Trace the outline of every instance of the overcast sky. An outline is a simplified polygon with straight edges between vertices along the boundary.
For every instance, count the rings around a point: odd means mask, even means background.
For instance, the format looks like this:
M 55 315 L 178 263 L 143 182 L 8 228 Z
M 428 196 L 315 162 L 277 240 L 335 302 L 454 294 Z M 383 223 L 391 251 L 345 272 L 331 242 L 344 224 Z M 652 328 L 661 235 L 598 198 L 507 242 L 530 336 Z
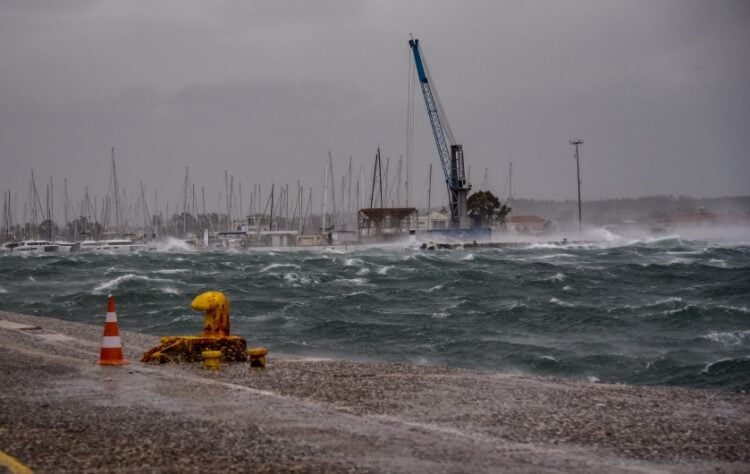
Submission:
M 215 202 L 223 189 L 225 169 L 244 185 L 246 199 L 254 183 L 293 184 L 300 178 L 305 186 L 319 186 L 329 149 L 332 153 L 338 182 L 351 155 L 357 172 L 360 163 L 366 163 L 368 180 L 377 145 L 391 161 L 391 175 L 405 151 L 410 32 L 418 37 L 456 138 L 463 144 L 475 191 L 485 184 L 497 194 L 507 194 L 507 166 L 512 160 L 514 197 L 565 199 L 575 198 L 575 165 L 569 139 L 584 138 L 581 156 L 584 199 L 661 194 L 715 196 L 750 194 L 750 1 L 641 0 L 595 1 L 322 1 L 51 1 L 1 0 L 0 5 L 0 189 L 15 191 L 22 201 L 33 169 L 42 188 L 52 175 L 58 193 L 66 176 L 72 198 L 79 198 L 87 184 L 94 195 L 107 193 L 111 148 L 115 146 L 120 184 L 133 196 L 142 180 L 149 194 L 158 188 L 160 204 L 178 201 L 186 165 L 193 181 L 206 187 L 207 201 Z M 435 164 L 434 184 L 440 172 L 421 94 L 416 101 L 412 204 L 426 205 L 425 184 L 429 163 Z

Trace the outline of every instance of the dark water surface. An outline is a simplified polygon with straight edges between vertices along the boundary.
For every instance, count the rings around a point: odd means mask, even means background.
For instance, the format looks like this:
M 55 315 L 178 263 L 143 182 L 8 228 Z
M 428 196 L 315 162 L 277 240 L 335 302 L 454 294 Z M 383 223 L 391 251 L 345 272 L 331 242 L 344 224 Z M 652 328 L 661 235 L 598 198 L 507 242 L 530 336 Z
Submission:
M 670 237 L 629 241 L 619 240 L 577 245 L 531 244 L 495 249 L 425 251 L 405 246 L 395 247 L 303 250 L 193 251 L 171 244 L 156 252 L 122 255 L 85 253 L 38 256 L 0 255 L 0 309 L 102 325 L 108 292 L 115 295 L 121 328 L 161 335 L 201 333 L 203 316 L 189 308 L 191 299 L 201 292 L 214 289 L 226 292 L 232 303 L 232 332 L 246 337 L 249 344 L 267 346 L 273 351 L 300 355 L 425 364 L 448 364 L 467 368 L 517 372 L 638 384 L 663 384 L 743 390 L 750 389 L 750 245 L 747 241 L 731 242 Z

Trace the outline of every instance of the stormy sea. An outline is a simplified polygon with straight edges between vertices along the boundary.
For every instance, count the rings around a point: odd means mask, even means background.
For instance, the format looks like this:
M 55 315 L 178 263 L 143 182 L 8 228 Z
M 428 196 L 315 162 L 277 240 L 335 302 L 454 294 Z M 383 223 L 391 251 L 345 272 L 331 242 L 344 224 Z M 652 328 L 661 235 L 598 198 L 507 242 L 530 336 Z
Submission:
M 231 332 L 247 338 L 249 345 L 262 345 L 277 353 L 367 361 L 447 365 L 469 369 L 545 375 L 602 382 L 699 387 L 736 391 L 750 390 L 750 236 L 746 230 L 727 234 L 716 232 L 708 236 L 676 234 L 625 238 L 603 232 L 581 241 L 516 243 L 490 248 L 422 250 L 417 243 L 382 246 L 303 249 L 193 250 L 175 240 L 163 243 L 157 251 L 119 255 L 96 253 L 71 253 L 0 256 L 0 309 L 93 324 L 103 324 L 108 293 L 115 295 L 120 328 L 158 335 L 200 334 L 204 315 L 190 309 L 191 298 L 206 290 L 222 290 L 229 296 L 232 305 Z

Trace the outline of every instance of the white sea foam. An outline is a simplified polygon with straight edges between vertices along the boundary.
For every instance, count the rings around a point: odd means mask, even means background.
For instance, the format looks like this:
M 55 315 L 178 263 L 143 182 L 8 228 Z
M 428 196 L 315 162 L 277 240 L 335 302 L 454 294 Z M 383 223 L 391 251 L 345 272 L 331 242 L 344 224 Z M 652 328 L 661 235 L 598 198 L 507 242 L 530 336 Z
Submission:
M 271 270 L 278 268 L 295 268 L 299 270 L 300 266 L 295 264 L 281 263 L 273 263 L 269 265 L 260 270 L 260 273 L 264 273 Z
M 658 306 L 666 304 L 682 302 L 683 300 L 682 298 L 678 297 L 667 297 L 669 298 L 660 299 L 652 303 L 645 305 L 647 307 Z
M 445 285 L 436 285 L 432 287 L 429 289 L 425 291 L 429 293 L 430 293 L 441 290 L 444 286 Z
M 473 253 L 470 253 L 466 255 L 460 260 L 468 261 L 470 261 L 474 260 L 475 257 Z
M 169 321 L 172 322 L 179 322 L 192 321 L 197 319 L 201 317 L 198 313 L 194 314 L 184 313 L 186 314 L 181 314 L 174 317 Z
M 437 319 L 444 319 L 450 316 L 449 315 L 449 314 L 445 312 L 436 312 L 431 314 L 431 317 Z
M 575 307 L 576 305 L 572 303 L 566 302 L 554 297 L 553 297 L 548 301 L 551 303 L 564 307 Z
M 575 256 L 570 254 L 564 253 L 553 253 L 555 254 L 550 254 L 542 255 L 535 257 L 538 260 L 545 260 L 561 258 L 572 258 Z
M 136 275 L 132 273 L 128 273 L 117 277 L 111 280 L 105 282 L 95 287 L 92 293 L 97 294 L 106 291 L 110 291 L 119 287 L 123 283 L 129 281 L 147 281 L 151 282 L 174 283 L 174 280 L 152 278 L 141 275 Z
M 361 286 L 367 284 L 367 280 L 363 278 L 353 278 L 349 279 L 337 279 L 332 282 L 347 285 Z
M 694 307 L 696 306 L 694 305 L 687 304 L 689 305 L 682 306 L 678 308 L 661 311 L 659 314 L 667 316 L 679 313 Z
M 571 291 L 572 289 L 573 288 L 569 285 L 565 285 L 562 289 L 564 290 L 562 291 Z
M 347 293 L 342 296 L 346 297 L 350 297 L 366 294 L 368 293 L 365 291 L 352 291 L 354 292 Z
M 283 279 L 284 281 L 292 286 L 299 287 L 299 286 L 318 283 L 317 280 L 312 279 L 306 276 L 298 274 L 293 272 L 289 272 L 284 274 Z
M 390 266 L 383 266 L 379 268 L 378 267 L 377 273 L 380 275 L 386 275 L 388 271 L 392 268 L 394 267 Z
M 743 344 L 746 340 L 750 340 L 750 330 L 746 330 L 742 331 L 713 332 L 700 337 L 726 345 L 738 345 Z
M 169 237 L 163 241 L 160 241 L 156 246 L 156 250 L 159 252 L 194 252 L 195 248 L 189 244 L 182 240 L 171 237 Z
M 161 288 L 161 291 L 168 294 L 176 295 L 180 295 L 183 293 L 179 289 L 169 286 Z
M 344 266 L 347 267 L 356 266 L 360 266 L 364 264 L 363 260 L 358 258 L 346 258 L 344 262 Z
M 714 365 L 732 360 L 731 358 L 722 358 L 715 361 L 709 363 L 705 365 L 703 370 L 702 371 L 703 374 L 709 373 L 711 369 Z
M 625 305 L 617 307 L 611 307 L 606 310 L 609 313 L 620 310 L 636 310 L 640 309 L 651 308 L 683 302 L 683 299 L 679 297 L 668 297 L 649 302 L 644 302 L 641 304 Z M 676 309 L 671 309 L 658 313 L 661 314 L 672 314 L 686 309 L 689 306 L 682 306 Z
M 192 270 L 186 269 L 163 269 L 159 270 L 156 270 L 151 273 L 160 274 L 174 274 L 187 273 L 192 272 Z
M 370 269 L 366 267 L 363 267 L 358 270 L 356 274 L 362 276 L 368 275 L 370 273 Z
M 0 288 L 0 294 L 4 294 L 8 293 L 8 291 L 1 287 Z
M 503 301 L 499 303 L 499 305 L 503 310 L 513 310 L 519 308 L 524 308 L 528 306 L 524 303 L 520 301 Z

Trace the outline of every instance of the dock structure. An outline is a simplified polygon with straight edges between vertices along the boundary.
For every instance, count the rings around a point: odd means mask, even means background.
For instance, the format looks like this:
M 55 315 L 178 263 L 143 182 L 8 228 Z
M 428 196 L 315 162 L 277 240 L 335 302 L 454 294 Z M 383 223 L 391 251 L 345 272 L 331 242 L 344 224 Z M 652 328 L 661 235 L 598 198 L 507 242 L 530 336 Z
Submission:
M 408 234 L 417 221 L 418 217 L 418 210 L 415 208 L 368 208 L 360 209 L 358 213 L 358 235 L 360 240 L 397 238 Z
M 244 363 L 224 363 L 218 371 L 206 371 L 198 364 L 97 366 L 101 327 L 0 311 L 0 472 L 9 462 L 40 472 L 203 472 L 207 470 L 242 472 L 402 472 L 407 473 L 670 472 L 750 472 L 750 395 L 711 390 L 617 385 L 512 374 L 475 372 L 440 366 L 364 363 L 272 355 L 263 371 Z M 159 338 L 145 334 L 121 331 L 126 356 L 133 361 Z

